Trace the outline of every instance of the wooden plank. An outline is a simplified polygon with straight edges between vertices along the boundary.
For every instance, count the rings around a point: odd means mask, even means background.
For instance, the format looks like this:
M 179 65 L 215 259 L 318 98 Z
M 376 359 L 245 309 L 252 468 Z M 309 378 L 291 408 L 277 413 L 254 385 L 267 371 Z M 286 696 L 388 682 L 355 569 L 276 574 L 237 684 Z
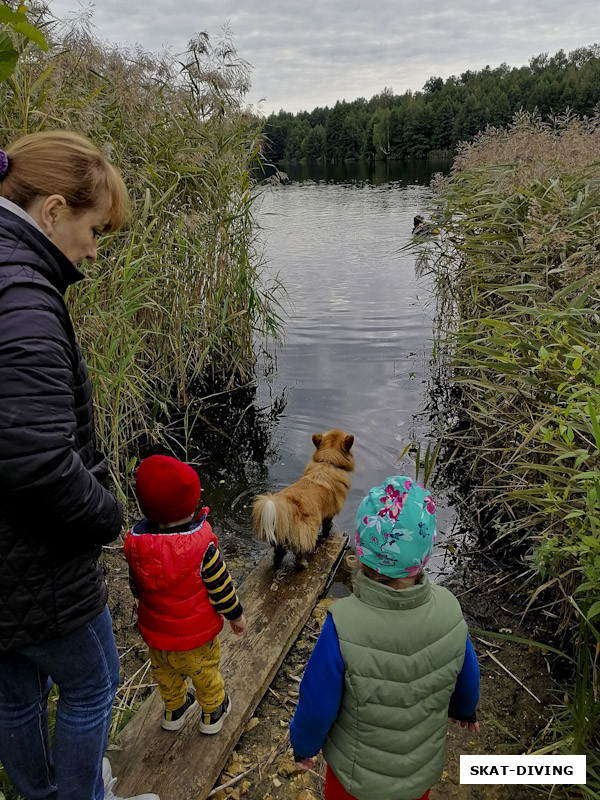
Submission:
M 145 701 L 133 718 L 124 728 L 117 743 L 118 748 L 109 752 L 113 773 L 119 780 L 115 789 L 120 797 L 155 791 L 162 800 L 204 800 L 214 785 L 250 718 L 328 583 L 342 556 L 349 537 L 334 529 L 329 537 L 319 544 L 315 553 L 308 558 L 309 568 L 298 572 L 285 563 L 274 573 L 271 553 L 265 555 L 240 588 L 239 593 L 248 623 L 247 635 L 235 638 L 227 622 L 220 637 L 222 649 L 221 672 L 232 701 L 232 710 L 220 733 L 212 736 L 202 734 L 198 729 L 200 714 L 196 710 L 179 732 L 162 731 L 160 722 L 164 707 L 157 690 Z

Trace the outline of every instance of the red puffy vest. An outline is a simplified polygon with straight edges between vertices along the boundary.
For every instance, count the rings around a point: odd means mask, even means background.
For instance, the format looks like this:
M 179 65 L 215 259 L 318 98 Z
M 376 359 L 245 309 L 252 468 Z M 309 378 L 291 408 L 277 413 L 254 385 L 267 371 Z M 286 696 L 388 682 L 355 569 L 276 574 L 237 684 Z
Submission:
M 215 637 L 223 628 L 223 617 L 215 611 L 209 600 L 208 592 L 200 574 L 203 558 L 207 548 L 212 541 L 218 547 L 218 541 L 209 523 L 205 520 L 192 524 L 189 531 L 172 533 L 164 532 L 159 533 L 137 532 L 142 526 L 138 524 L 128 532 L 124 545 L 124 553 L 130 567 L 131 574 L 140 594 L 138 609 L 138 629 L 150 648 L 171 651 L 187 651 L 201 646 Z

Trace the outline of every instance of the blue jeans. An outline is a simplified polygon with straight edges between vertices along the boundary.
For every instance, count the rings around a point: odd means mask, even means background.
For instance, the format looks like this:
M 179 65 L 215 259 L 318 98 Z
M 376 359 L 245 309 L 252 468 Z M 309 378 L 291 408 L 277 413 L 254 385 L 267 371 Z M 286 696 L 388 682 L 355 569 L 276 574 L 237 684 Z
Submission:
M 8 652 L 0 652 L 0 759 L 16 791 L 27 800 L 102 800 L 104 793 L 102 774 L 102 758 L 106 749 L 113 701 L 119 684 L 119 661 L 108 606 L 97 617 L 62 638 Z M 47 715 L 47 698 L 53 683 L 57 684 L 59 691 L 52 748 L 50 744 Z

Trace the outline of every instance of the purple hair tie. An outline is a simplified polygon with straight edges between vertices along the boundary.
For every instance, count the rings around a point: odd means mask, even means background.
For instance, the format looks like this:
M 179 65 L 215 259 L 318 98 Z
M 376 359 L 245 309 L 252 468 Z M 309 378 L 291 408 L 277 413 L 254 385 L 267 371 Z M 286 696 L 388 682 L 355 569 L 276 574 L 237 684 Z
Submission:
M 6 153 L 0 148 L 0 181 L 5 177 L 8 171 L 8 157 Z

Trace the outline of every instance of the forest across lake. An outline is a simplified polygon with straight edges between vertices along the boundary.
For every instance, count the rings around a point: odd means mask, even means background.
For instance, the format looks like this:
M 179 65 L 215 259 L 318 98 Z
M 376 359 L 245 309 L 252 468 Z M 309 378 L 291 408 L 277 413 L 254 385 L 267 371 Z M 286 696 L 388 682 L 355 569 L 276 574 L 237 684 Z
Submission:
M 433 152 L 451 154 L 459 142 L 470 140 L 488 125 L 504 126 L 510 123 L 515 113 L 521 111 L 536 112 L 543 118 L 569 110 L 576 114 L 593 116 L 600 101 L 600 45 L 596 44 L 567 53 L 560 50 L 552 56 L 543 53 L 531 58 L 527 66 L 511 67 L 505 63 L 493 68 L 488 66 L 480 70 L 467 70 L 459 75 L 429 78 L 421 91 L 408 91 L 398 96 L 388 87 L 369 99 L 361 98 L 348 102 L 341 100 L 331 107 L 319 107 L 294 114 L 282 110 L 267 117 L 265 153 L 271 160 L 322 159 L 335 162 L 361 158 L 373 160 L 425 158 Z

